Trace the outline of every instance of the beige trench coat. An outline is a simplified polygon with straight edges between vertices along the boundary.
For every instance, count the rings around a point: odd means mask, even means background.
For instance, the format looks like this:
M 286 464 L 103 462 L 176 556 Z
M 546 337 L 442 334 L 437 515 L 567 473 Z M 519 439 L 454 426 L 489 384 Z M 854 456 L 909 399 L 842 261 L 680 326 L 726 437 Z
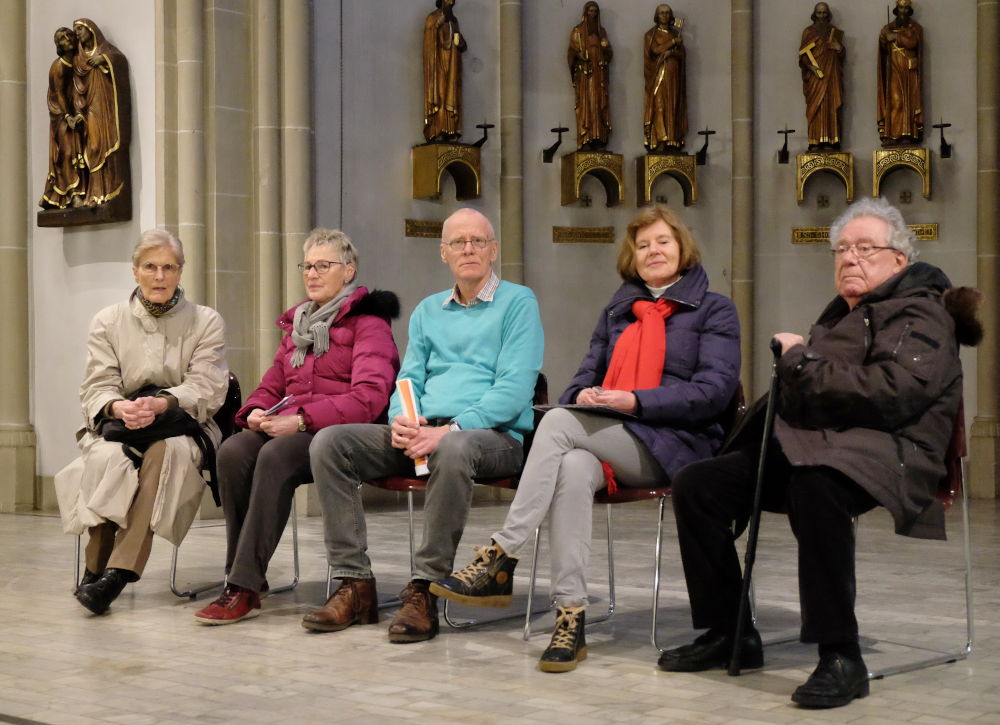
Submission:
M 138 485 L 137 469 L 123 453 L 121 444 L 103 440 L 96 431 L 95 420 L 108 403 L 126 398 L 148 384 L 164 388 L 178 400 L 179 406 L 197 420 L 217 446 L 222 435 L 211 417 L 222 405 L 228 388 L 224 322 L 215 310 L 186 301 L 183 297 L 171 311 L 157 319 L 148 313 L 135 295 L 130 300 L 101 310 L 93 319 L 88 338 L 88 355 L 80 396 L 85 425 L 76 434 L 82 455 L 55 475 L 55 485 L 65 533 L 80 534 L 87 528 L 109 520 L 123 527 Z M 169 437 L 151 522 L 152 531 L 176 545 L 182 541 L 199 507 L 205 484 L 199 470 L 202 455 L 190 436 Z

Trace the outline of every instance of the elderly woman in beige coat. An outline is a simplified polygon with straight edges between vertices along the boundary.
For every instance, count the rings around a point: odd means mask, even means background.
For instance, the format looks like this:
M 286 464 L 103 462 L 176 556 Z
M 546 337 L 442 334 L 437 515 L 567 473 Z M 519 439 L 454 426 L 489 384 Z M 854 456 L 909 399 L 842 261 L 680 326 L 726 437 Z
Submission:
M 65 532 L 77 535 L 89 530 L 85 574 L 75 594 L 80 603 L 95 614 L 103 614 L 128 583 L 139 580 L 148 558 L 154 532 L 176 545 L 182 540 L 196 513 L 204 488 L 202 452 L 192 436 L 175 434 L 150 444 L 140 457 L 129 458 L 121 442 L 106 440 L 101 433 L 109 423 L 126 433 L 148 427 L 169 409 L 179 409 L 195 420 L 214 447 L 222 435 L 211 417 L 222 406 L 228 387 L 223 320 L 215 310 L 186 301 L 180 283 L 185 258 L 180 241 L 166 231 L 152 230 L 142 233 L 131 258 L 137 286 L 128 300 L 99 311 L 91 323 L 81 401 L 85 423 L 76 436 L 83 455 L 57 474 L 55 483 Z

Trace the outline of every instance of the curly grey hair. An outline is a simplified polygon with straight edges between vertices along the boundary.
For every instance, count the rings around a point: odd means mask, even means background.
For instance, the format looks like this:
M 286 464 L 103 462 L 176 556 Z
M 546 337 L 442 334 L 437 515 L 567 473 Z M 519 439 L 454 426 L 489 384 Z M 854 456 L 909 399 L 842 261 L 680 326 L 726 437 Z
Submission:
M 839 242 L 844 226 L 852 220 L 865 217 L 873 217 L 881 219 L 886 222 L 889 228 L 887 243 L 890 247 L 906 254 L 908 264 L 914 262 L 919 253 L 915 245 L 916 235 L 907 225 L 900 211 L 883 198 L 864 198 L 850 205 L 831 225 L 829 237 L 831 248 L 835 248 Z

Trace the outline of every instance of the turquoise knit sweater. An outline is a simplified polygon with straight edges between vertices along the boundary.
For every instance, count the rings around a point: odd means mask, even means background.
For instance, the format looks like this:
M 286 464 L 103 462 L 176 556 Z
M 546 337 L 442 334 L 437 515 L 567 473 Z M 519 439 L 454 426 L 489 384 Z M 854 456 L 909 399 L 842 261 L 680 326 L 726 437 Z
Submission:
M 455 419 L 463 430 L 493 428 L 509 433 L 520 440 L 532 428 L 533 418 L 531 403 L 537 376 L 542 366 L 544 341 L 537 300 L 528 287 L 501 281 L 492 301 L 465 307 L 452 301 L 445 305 L 451 289 L 425 298 L 414 311 L 409 321 L 409 341 L 398 377 L 412 380 L 422 416 L 429 418 Z M 402 412 L 398 392 L 390 400 L 389 419 Z

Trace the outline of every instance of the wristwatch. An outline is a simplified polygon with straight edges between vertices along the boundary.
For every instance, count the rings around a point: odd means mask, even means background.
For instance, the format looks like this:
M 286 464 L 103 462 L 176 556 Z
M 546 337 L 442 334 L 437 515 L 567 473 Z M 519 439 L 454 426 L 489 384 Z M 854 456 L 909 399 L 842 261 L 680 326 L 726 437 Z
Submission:
M 302 413 L 297 413 L 298 429 L 299 432 L 306 432 L 307 428 L 306 421 Z
M 449 424 L 449 432 L 462 431 L 461 426 L 455 420 L 451 420 Z

